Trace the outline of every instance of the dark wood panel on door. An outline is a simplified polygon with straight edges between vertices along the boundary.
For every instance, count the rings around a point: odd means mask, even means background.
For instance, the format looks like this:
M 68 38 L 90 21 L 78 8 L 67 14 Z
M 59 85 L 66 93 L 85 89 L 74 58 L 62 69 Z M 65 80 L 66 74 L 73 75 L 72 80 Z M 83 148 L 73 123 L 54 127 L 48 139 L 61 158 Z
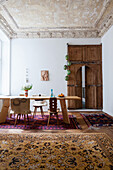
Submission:
M 84 61 L 90 61 L 88 62 L 95 61 L 101 61 L 102 60 L 101 56 L 101 52 L 102 48 L 101 50 L 101 45 L 88 45 L 90 46 L 86 46 L 85 49 L 86 53 L 85 54 L 87 55 L 84 55 Z
M 81 97 L 81 100 L 75 101 L 75 108 L 77 109 L 78 107 L 78 109 L 82 107 L 82 69 L 79 65 L 78 67 L 80 67 L 77 71 L 77 67 L 75 65 L 75 71 L 76 69 L 75 75 L 76 73 L 75 79 L 76 77 L 75 86 L 75 95 Z
M 75 46 L 71 45 L 73 46 L 69 45 L 68 48 L 69 60 L 74 61 L 82 61 L 83 59 L 83 48 L 80 46 Z
M 68 94 L 66 95 L 71 96 L 75 96 L 75 65 L 71 65 L 69 68 L 69 69 L 71 72 L 71 74 L 69 76 L 69 81 L 67 83 L 67 92 Z M 69 100 L 68 103 L 68 108 L 73 109 L 75 108 L 75 101 L 73 100 Z
M 68 96 L 75 96 L 75 87 L 72 83 L 72 86 L 71 84 L 67 86 L 68 94 Z M 68 100 L 68 108 L 71 109 L 75 109 L 75 100 Z

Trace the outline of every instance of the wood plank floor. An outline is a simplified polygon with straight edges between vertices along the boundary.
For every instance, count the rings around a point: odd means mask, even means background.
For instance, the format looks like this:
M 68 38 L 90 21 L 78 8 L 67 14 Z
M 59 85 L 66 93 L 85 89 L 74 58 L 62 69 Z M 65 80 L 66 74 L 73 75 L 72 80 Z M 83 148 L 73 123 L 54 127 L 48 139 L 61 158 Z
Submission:
M 80 114 L 81 112 L 82 114 L 82 111 L 79 111 L 75 112 L 69 112 L 69 114 L 72 114 L 76 116 L 78 121 L 81 126 L 82 130 L 77 129 L 73 130 L 29 130 L 13 129 L 0 129 L 0 133 L 11 133 L 9 134 L 16 133 L 106 133 L 109 137 L 113 139 L 113 127 L 102 127 L 92 128 L 88 128 L 87 124 L 85 122 Z M 86 113 L 85 111 L 83 112 L 88 114 L 89 112 L 87 111 Z M 90 110 L 90 113 L 95 113 L 94 111 L 92 112 Z M 98 113 L 102 113 L 102 111 L 98 111 Z M 40 114 L 39 112 L 38 114 Z M 46 112 L 45 114 L 47 114 Z M 96 112 L 97 114 L 97 111 Z

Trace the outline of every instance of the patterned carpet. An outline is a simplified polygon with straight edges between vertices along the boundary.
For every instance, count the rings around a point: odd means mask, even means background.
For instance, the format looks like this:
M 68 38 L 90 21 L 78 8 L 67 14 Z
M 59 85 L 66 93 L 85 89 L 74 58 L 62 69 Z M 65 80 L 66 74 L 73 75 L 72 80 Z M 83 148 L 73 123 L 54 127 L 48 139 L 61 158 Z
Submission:
M 87 170 L 91 169 L 95 170 L 99 169 L 106 170 L 112 170 L 113 168 L 113 141 L 105 134 L 66 134 L 60 133 L 62 134 L 0 134 L 0 169 L 10 169 L 17 170 L 21 169 L 32 170 L 32 169 L 36 170 L 41 169 L 50 170 L 69 170 L 73 169 L 80 170 Z
M 92 126 L 96 127 L 103 126 L 113 126 L 113 117 L 105 113 L 106 114 L 100 113 L 92 113 L 94 114 L 90 113 L 89 114 L 81 113 L 81 114 L 81 115 L 88 126 Z
M 28 130 L 33 129 L 42 130 L 40 129 L 47 130 L 58 130 L 75 129 L 81 129 L 81 128 L 78 122 L 77 121 L 76 117 L 72 115 L 69 115 L 70 120 L 70 124 L 66 124 L 63 122 L 63 118 L 62 115 L 59 115 L 59 125 L 57 125 L 57 121 L 56 116 L 51 117 L 50 123 L 48 127 L 47 125 L 48 117 L 48 115 L 44 115 L 43 119 L 41 115 L 36 115 L 33 120 L 33 117 L 30 118 L 29 116 L 29 123 L 27 120 L 27 126 L 25 127 L 23 118 L 21 116 L 20 122 L 18 119 L 16 127 L 14 125 L 15 119 L 13 118 L 7 118 L 7 121 L 5 123 L 1 123 L 0 125 L 0 129 L 24 129 Z

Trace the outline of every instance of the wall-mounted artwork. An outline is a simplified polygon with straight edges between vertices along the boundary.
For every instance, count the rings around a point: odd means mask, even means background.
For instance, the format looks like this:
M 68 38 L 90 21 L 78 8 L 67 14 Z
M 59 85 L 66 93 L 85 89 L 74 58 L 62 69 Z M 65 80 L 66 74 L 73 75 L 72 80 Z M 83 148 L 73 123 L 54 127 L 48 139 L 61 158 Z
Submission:
M 41 73 L 41 81 L 48 81 L 49 79 L 49 71 L 45 70 L 42 70 Z

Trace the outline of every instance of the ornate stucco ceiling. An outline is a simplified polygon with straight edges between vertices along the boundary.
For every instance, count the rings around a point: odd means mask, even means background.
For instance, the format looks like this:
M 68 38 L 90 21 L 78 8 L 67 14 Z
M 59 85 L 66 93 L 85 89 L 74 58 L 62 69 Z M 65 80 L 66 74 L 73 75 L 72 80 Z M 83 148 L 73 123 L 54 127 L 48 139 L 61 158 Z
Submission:
M 0 0 L 0 28 L 11 38 L 26 37 L 31 38 L 35 37 L 40 38 L 70 38 L 97 37 L 101 37 L 110 27 L 113 23 L 113 0 Z

